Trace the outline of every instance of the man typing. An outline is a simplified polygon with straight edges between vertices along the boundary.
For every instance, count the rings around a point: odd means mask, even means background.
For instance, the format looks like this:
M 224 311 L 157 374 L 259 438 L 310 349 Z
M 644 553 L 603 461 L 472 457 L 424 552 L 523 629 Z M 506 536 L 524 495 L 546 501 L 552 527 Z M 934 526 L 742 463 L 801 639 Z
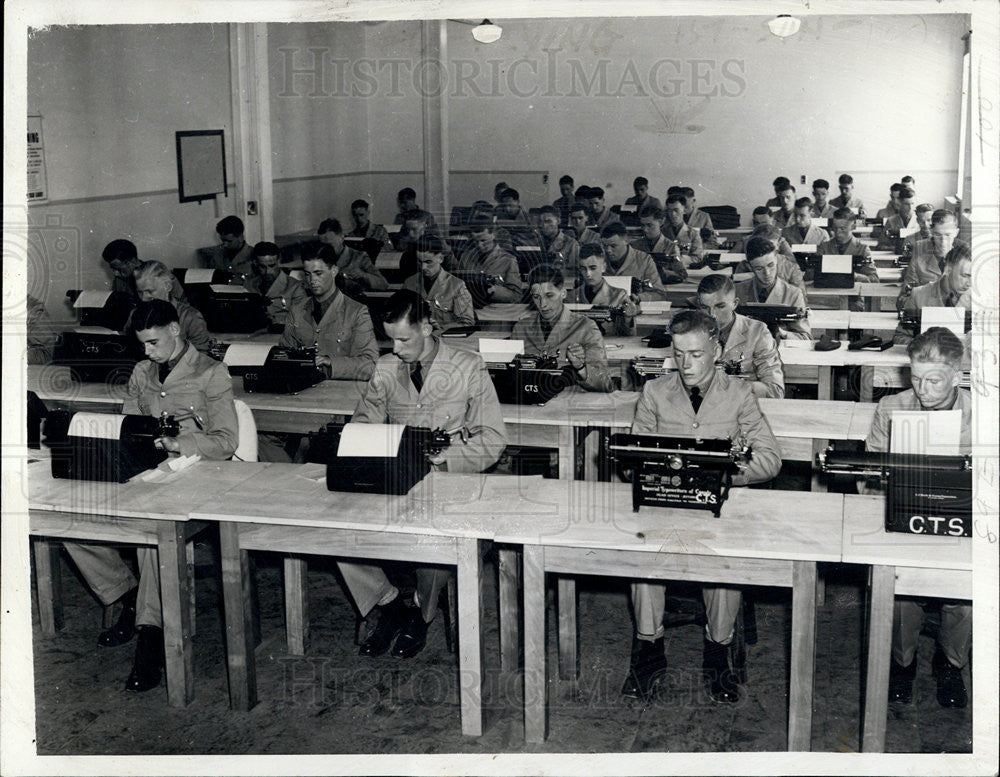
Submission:
M 801 289 L 790 285 L 778 277 L 777 254 L 774 243 L 766 238 L 755 236 L 748 241 L 746 249 L 747 262 L 755 277 L 735 284 L 736 297 L 740 302 L 785 305 L 800 309 L 806 309 L 805 297 Z M 808 319 L 804 318 L 778 329 L 779 339 L 810 339 L 811 335 Z
M 441 241 L 435 237 L 423 237 L 416 243 L 416 249 L 420 271 L 404 281 L 403 287 L 419 295 L 428 304 L 434 330 L 438 332 L 451 326 L 469 326 L 475 324 L 475 315 L 472 297 L 465 283 L 442 268 L 444 251 Z
M 570 303 L 587 304 L 620 310 L 622 314 L 612 320 L 613 334 L 621 336 L 635 336 L 635 316 L 639 313 L 638 299 L 622 289 L 614 287 L 607 283 L 604 277 L 606 262 L 603 250 L 594 244 L 589 244 L 583 249 L 579 265 L 579 273 L 582 283 L 567 293 L 566 301 Z M 607 334 L 604 326 L 600 322 L 596 322 L 602 335 Z
M 280 267 L 280 250 L 276 244 L 269 242 L 259 242 L 253 247 L 252 254 L 253 259 L 252 271 L 245 279 L 244 286 L 247 290 L 261 295 L 267 299 L 267 313 L 269 324 L 275 329 L 283 331 L 290 307 L 301 302 L 308 294 L 300 282 L 293 278 Z

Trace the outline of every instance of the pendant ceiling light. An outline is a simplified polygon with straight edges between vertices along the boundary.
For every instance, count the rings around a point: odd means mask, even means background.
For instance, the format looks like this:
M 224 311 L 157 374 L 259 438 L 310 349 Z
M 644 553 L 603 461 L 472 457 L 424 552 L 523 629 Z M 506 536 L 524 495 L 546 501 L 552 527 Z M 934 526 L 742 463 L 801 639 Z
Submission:
M 502 34 L 502 28 L 485 18 L 482 23 L 472 29 L 472 35 L 477 42 L 488 44 L 499 40 Z
M 801 20 L 788 14 L 781 14 L 768 22 L 768 26 L 772 34 L 781 38 L 786 38 L 795 34 L 799 31 L 801 24 Z

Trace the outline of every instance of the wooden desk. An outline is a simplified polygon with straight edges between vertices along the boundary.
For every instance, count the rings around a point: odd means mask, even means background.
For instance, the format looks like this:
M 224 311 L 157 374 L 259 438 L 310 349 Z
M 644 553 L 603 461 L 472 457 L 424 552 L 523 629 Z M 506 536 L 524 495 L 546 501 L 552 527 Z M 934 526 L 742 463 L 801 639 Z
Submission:
M 784 365 L 815 366 L 818 370 L 818 395 L 820 399 L 830 399 L 832 395 L 832 368 L 842 366 L 861 366 L 860 398 L 862 402 L 872 402 L 874 376 L 876 368 L 899 368 L 909 366 L 909 360 L 904 346 L 896 345 L 885 351 L 850 351 L 844 343 L 837 350 L 821 352 L 814 349 L 815 342 L 802 340 L 786 340 L 779 343 L 779 354 Z
M 231 708 L 249 710 L 257 701 L 254 647 L 250 627 L 248 550 L 265 550 L 293 555 L 285 559 L 286 607 L 290 652 L 303 652 L 308 632 L 305 598 L 306 554 L 449 565 L 457 567 L 460 690 L 462 731 L 467 736 L 481 736 L 482 639 L 481 616 L 483 543 L 493 535 L 490 523 L 471 519 L 462 508 L 481 497 L 483 475 L 431 474 L 405 497 L 331 492 L 326 489 L 324 468 L 317 465 L 272 464 L 236 493 L 203 504 L 192 518 L 219 522 L 222 563 Z
M 842 544 L 843 562 L 871 565 L 871 587 L 868 613 L 868 655 L 863 722 L 862 752 L 880 752 L 884 750 L 886 724 L 894 595 L 972 600 L 972 538 L 927 536 L 885 532 L 884 526 L 885 497 L 847 495 L 845 499 Z
M 162 483 L 151 483 L 136 479 L 125 484 L 59 479 L 51 477 L 51 464 L 46 453 L 28 468 L 29 506 L 29 532 L 34 537 L 85 542 L 106 542 L 156 546 L 159 554 L 161 596 L 168 699 L 171 706 L 184 707 L 194 699 L 193 654 L 191 640 L 194 627 L 185 542 L 205 524 L 189 520 L 192 509 L 258 476 L 265 465 L 247 463 L 237 470 L 227 462 L 201 461 L 186 470 L 172 474 Z M 58 573 L 49 544 L 44 539 L 34 541 L 39 609 L 43 635 L 54 635 L 59 617 L 58 590 L 49 584 Z
M 810 749 L 815 636 L 816 562 L 839 561 L 843 495 L 734 489 L 717 520 L 707 512 L 642 507 L 638 513 L 631 512 L 631 487 L 625 484 L 566 484 L 543 480 L 531 488 L 529 496 L 509 497 L 506 508 L 513 513 L 497 530 L 495 541 L 523 545 L 525 717 L 525 737 L 528 742 L 543 742 L 547 734 L 546 611 L 545 572 L 559 575 L 558 604 L 560 675 L 571 678 L 577 674 L 575 584 L 570 575 L 602 575 L 641 579 L 668 579 L 700 582 L 792 587 L 793 615 L 788 741 L 789 751 Z

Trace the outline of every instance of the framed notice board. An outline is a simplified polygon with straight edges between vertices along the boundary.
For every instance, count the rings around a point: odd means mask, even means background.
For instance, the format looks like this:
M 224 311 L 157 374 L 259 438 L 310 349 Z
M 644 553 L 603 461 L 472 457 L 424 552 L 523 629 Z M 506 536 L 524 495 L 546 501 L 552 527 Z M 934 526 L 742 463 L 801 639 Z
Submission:
M 201 201 L 205 199 L 214 199 L 219 192 L 228 197 L 224 144 L 224 130 L 202 130 L 200 131 L 176 131 L 176 142 L 179 197 L 180 202 Z

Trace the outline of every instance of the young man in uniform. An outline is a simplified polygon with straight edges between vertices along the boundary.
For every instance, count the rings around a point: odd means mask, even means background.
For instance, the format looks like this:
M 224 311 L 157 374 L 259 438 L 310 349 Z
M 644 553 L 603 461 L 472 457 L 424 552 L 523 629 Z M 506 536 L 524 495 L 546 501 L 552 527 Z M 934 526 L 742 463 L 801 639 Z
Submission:
M 400 234 L 401 238 L 399 242 L 401 253 L 399 264 L 399 269 L 404 278 L 414 274 L 419 270 L 415 247 L 417 242 L 423 237 L 436 237 L 441 240 L 444 250 L 444 265 L 446 269 L 453 269 L 455 258 L 448 243 L 430 226 L 433 222 L 432 216 L 428 212 L 418 209 L 407 212 Z
M 790 184 L 790 179 L 783 176 L 779 176 L 772 181 L 772 186 L 774 193 L 774 197 L 768 199 L 765 205 L 769 210 L 780 207 L 780 202 L 779 191 L 785 186 Z
M 252 271 L 245 279 L 244 286 L 247 290 L 262 295 L 267 301 L 267 315 L 272 330 L 283 331 L 290 307 L 306 298 L 307 293 L 301 283 L 280 268 L 281 255 L 278 246 L 271 242 L 259 242 L 253 248 L 252 255 L 253 259 Z
M 415 245 L 420 271 L 406 279 L 402 287 L 416 293 L 429 305 L 432 325 L 437 333 L 451 326 L 472 326 L 475 322 L 473 300 L 465 283 L 443 269 L 443 245 L 438 238 L 424 236 Z
M 402 290 L 391 297 L 383 314 L 384 329 L 393 342 L 393 352 L 381 357 L 352 417 L 352 423 L 399 424 L 449 431 L 464 429 L 469 435 L 465 441 L 455 433 L 449 446 L 430 460 L 433 470 L 464 473 L 479 473 L 497 463 L 506 445 L 506 433 L 495 389 L 480 355 L 456 348 L 434 336 L 428 306 L 414 291 Z M 391 650 L 394 657 L 409 658 L 418 654 L 425 646 L 428 627 L 437 610 L 439 594 L 451 572 L 435 567 L 416 569 L 417 584 L 412 608 L 405 605 L 398 589 L 391 584 L 378 563 L 337 562 L 342 575 L 363 617 L 377 609 L 378 623 L 361 646 L 360 655 L 377 656 Z
M 183 339 L 199 351 L 206 353 L 210 350 L 211 340 L 203 314 L 186 302 L 172 298 L 171 292 L 175 278 L 171 272 L 163 263 L 156 261 L 147 261 L 141 263 L 134 273 L 135 286 L 140 301 L 147 302 L 156 299 L 170 303 L 175 307 L 179 318 L 179 325 Z M 122 331 L 128 333 L 135 333 L 134 310 Z
M 913 205 L 914 192 L 907 188 L 901 186 L 896 200 L 894 213 L 885 219 L 879 232 L 877 249 L 892 250 L 902 254 L 904 238 L 899 234 L 903 231 L 911 231 L 919 228 Z
M 680 193 L 685 197 L 685 209 L 684 222 L 700 235 L 704 247 L 716 247 L 718 242 L 717 237 L 710 214 L 698 208 L 694 189 L 690 187 L 682 187 Z
M 574 194 L 574 181 L 572 177 L 568 175 L 563 175 L 559 180 L 560 197 L 552 203 L 552 207 L 555 208 L 559 215 L 560 225 L 568 223 L 569 209 L 576 201 Z
M 833 199 L 830 203 L 835 209 L 846 208 L 850 209 L 855 212 L 863 210 L 863 204 L 861 200 L 854 195 L 854 184 L 853 177 L 849 174 L 840 174 L 838 180 L 839 196 Z
M 649 181 L 645 177 L 639 176 L 634 179 L 633 184 L 634 195 L 626 199 L 625 206 L 629 207 L 638 214 L 644 207 L 654 207 L 661 208 L 662 206 L 659 200 L 649 194 Z
M 662 229 L 664 235 L 672 244 L 672 251 L 686 267 L 700 263 L 703 255 L 703 248 L 699 231 L 686 224 L 684 220 L 686 205 L 686 198 L 679 193 L 668 196 L 665 208 L 666 219 Z
M 602 231 L 601 240 L 606 259 L 605 276 L 629 276 L 643 283 L 643 289 L 637 292 L 637 297 L 641 300 L 661 300 L 665 298 L 666 291 L 662 283 L 659 271 L 652 257 L 648 254 L 631 246 L 627 241 L 627 229 L 620 221 L 607 225 Z
M 780 451 L 749 384 L 717 369 L 715 363 L 721 353 L 715 319 L 700 310 L 683 310 L 674 315 L 669 325 L 677 371 L 645 383 L 631 429 L 633 433 L 742 440 L 751 446 L 754 455 L 748 465 L 732 479 L 734 487 L 763 482 L 772 479 L 781 468 Z M 636 624 L 629 672 L 622 689 L 623 696 L 648 699 L 666 668 L 663 621 L 666 585 L 658 582 L 635 581 L 630 588 Z M 707 618 L 703 646 L 703 674 L 710 697 L 717 702 L 734 703 L 739 700 L 738 686 L 730 669 L 729 655 L 742 596 L 739 588 L 706 586 L 702 589 Z
M 737 243 L 734 251 L 746 253 L 750 241 L 756 238 L 769 240 L 776 247 L 775 260 L 778 272 L 778 278 L 790 285 L 800 289 L 805 298 L 805 281 L 804 274 L 795 258 L 788 240 L 783 237 L 781 231 L 773 225 L 770 212 L 765 206 L 760 206 L 753 211 L 754 230 L 747 237 Z M 749 261 L 745 260 L 734 267 L 734 273 L 752 272 Z
M 370 222 L 370 207 L 368 202 L 362 199 L 357 199 L 351 203 L 351 211 L 354 227 L 347 236 L 361 238 L 369 238 L 384 244 L 388 242 L 388 234 L 383 225 Z
M 811 208 L 811 213 L 814 218 L 831 218 L 836 208 L 828 202 L 828 197 L 830 185 L 828 181 L 824 179 L 815 179 L 812 184 L 813 202 Z
M 853 212 L 845 207 L 840 207 L 835 212 L 830 225 L 831 238 L 818 245 L 817 252 L 824 255 L 834 254 L 839 255 L 849 255 L 857 259 L 853 269 L 855 280 L 861 282 L 878 283 L 879 278 L 868 247 L 864 244 L 853 234 L 856 218 Z
M 972 436 L 972 402 L 970 392 L 959 387 L 962 374 L 963 346 L 959 338 L 944 327 L 931 327 L 910 342 L 907 349 L 910 360 L 911 389 L 879 400 L 866 443 L 867 451 L 886 452 L 890 449 L 891 418 L 894 411 L 924 411 L 961 410 L 960 453 L 971 454 Z M 941 620 L 932 667 L 937 686 L 937 700 L 941 706 L 963 708 L 968 704 L 968 697 L 961 672 L 969 661 L 972 631 L 972 605 L 966 601 L 945 601 L 941 606 Z M 908 703 L 912 700 L 912 685 L 916 672 L 916 650 L 923 619 L 923 610 L 918 600 L 900 596 L 895 599 L 892 633 L 892 653 L 889 682 L 889 701 Z
M 793 220 L 785 226 L 781 233 L 782 238 L 791 245 L 812 245 L 817 246 L 829 239 L 827 231 L 813 224 L 811 210 L 812 202 L 807 196 L 796 200 Z
M 566 231 L 566 235 L 573 238 L 581 246 L 590 243 L 600 243 L 601 237 L 599 233 L 587 226 L 590 221 L 590 215 L 586 204 L 578 200 L 569 207 L 569 227 Z
M 915 242 L 911 260 L 902 276 L 900 297 L 896 307 L 902 306 L 906 296 L 912 288 L 930 283 L 939 278 L 943 271 L 945 258 L 955 245 L 968 245 L 956 237 L 959 232 L 957 219 L 952 211 L 937 209 L 930 216 L 929 238 Z
M 526 354 L 535 355 L 544 353 L 557 356 L 560 366 L 569 365 L 575 384 L 588 391 L 609 392 L 613 390 L 602 336 L 595 322 L 565 307 L 565 281 L 561 271 L 549 265 L 541 265 L 529 276 L 530 300 L 537 313 L 533 317 L 522 319 L 515 324 L 510 339 L 523 340 Z
M 180 420 L 181 432 L 177 437 L 158 438 L 156 445 L 171 454 L 198 455 L 205 459 L 222 460 L 230 458 L 238 446 L 238 428 L 230 375 L 223 364 L 199 352 L 185 340 L 175 307 L 162 299 L 139 302 L 133 314 L 135 332 L 148 357 L 136 364 L 129 382 L 122 413 L 158 417 L 164 412 Z M 126 691 L 144 692 L 159 685 L 164 664 L 164 651 L 160 599 L 158 554 L 155 548 L 138 548 L 140 576 L 138 582 L 112 546 L 65 543 L 66 548 L 90 587 L 106 606 L 121 600 L 123 611 L 116 625 L 100 634 L 98 644 L 108 647 L 126 644 L 138 630 L 139 638 L 133 667 L 125 686 Z
M 411 187 L 405 187 L 398 192 L 397 197 L 397 207 L 398 211 L 394 218 L 394 225 L 401 226 L 405 226 L 411 214 L 418 212 L 425 213 L 424 219 L 428 230 L 432 232 L 436 232 L 436 223 L 432 214 L 421 209 L 416 202 L 416 193 Z
M 917 315 L 924 307 L 964 307 L 968 312 L 971 308 L 972 261 L 970 248 L 965 243 L 956 243 L 948 253 L 944 262 L 944 272 L 934 281 L 912 289 L 903 301 L 902 310 L 904 315 Z M 895 331 L 893 342 L 899 344 L 908 344 L 914 334 L 900 322 Z
M 805 297 L 801 289 L 786 283 L 778 275 L 778 257 L 774 243 L 765 238 L 757 236 L 750 239 L 747 244 L 746 254 L 750 270 L 754 273 L 754 278 L 734 284 L 738 302 L 786 305 L 800 309 L 806 309 Z M 778 329 L 779 339 L 810 339 L 811 335 L 808 320 L 804 318 Z
M 516 258 L 496 244 L 493 222 L 488 219 L 475 219 L 470 226 L 471 247 L 462 253 L 456 265 L 456 270 L 465 273 L 483 273 L 488 276 L 499 277 L 500 281 L 486 285 L 485 293 L 488 297 L 489 302 L 521 302 L 524 291 Z
M 596 231 L 600 232 L 608 224 L 620 222 L 619 216 L 606 207 L 604 201 L 605 193 L 602 187 L 590 187 L 588 190 L 590 215 L 591 221 L 595 226 Z
M 604 277 L 606 262 L 602 248 L 594 244 L 589 244 L 582 249 L 579 267 L 579 275 L 582 283 L 567 293 L 566 302 L 606 307 L 621 310 L 622 315 L 616 317 L 608 324 L 596 322 L 602 335 L 608 334 L 607 329 L 612 329 L 612 334 L 620 336 L 635 336 L 635 317 L 639 312 L 638 298 L 619 288 L 613 287 L 607 283 Z
M 898 212 L 898 204 L 899 194 L 903 186 L 901 183 L 893 183 L 890 188 L 890 198 L 885 207 L 880 209 L 877 213 L 875 217 L 883 219 L 883 223 Z
M 316 231 L 320 242 L 330 247 L 334 256 L 345 292 L 354 295 L 368 291 L 385 291 L 388 287 L 388 283 L 372 262 L 368 254 L 354 249 L 345 244 L 343 230 L 339 220 L 330 218 L 322 221 Z
M 537 241 L 542 254 L 540 263 L 551 264 L 561 268 L 566 274 L 577 273 L 580 251 L 580 246 L 575 239 L 560 230 L 560 216 L 556 208 L 549 206 L 543 206 L 539 211 L 538 218 Z
M 795 187 L 790 183 L 786 183 L 776 190 L 776 198 L 778 201 L 778 207 L 772 211 L 772 222 L 778 229 L 782 229 L 794 222 L 796 193 Z
M 143 263 L 137 258 L 137 248 L 131 241 L 124 239 L 115 239 L 108 243 L 103 250 L 102 258 L 109 266 L 113 273 L 112 284 L 112 291 L 127 294 L 130 298 L 133 305 L 139 301 L 139 297 L 135 287 L 134 271 Z M 173 276 L 170 293 L 171 299 L 187 302 L 184 290 L 177 278 Z
M 246 276 L 251 270 L 251 256 L 252 248 L 245 241 L 245 229 L 242 220 L 235 216 L 227 216 L 219 221 L 216 226 L 216 232 L 220 241 L 220 245 L 213 248 L 208 266 L 213 269 L 228 271 L 236 277 Z
M 500 194 L 499 203 L 495 210 L 495 224 L 509 228 L 524 229 L 531 227 L 528 214 L 520 204 L 519 193 L 516 189 L 507 188 Z
M 630 246 L 637 251 L 648 254 L 654 259 L 661 280 L 664 284 L 679 283 L 687 279 L 687 269 L 680 258 L 680 251 L 676 244 L 663 234 L 665 215 L 660 208 L 645 207 L 638 213 L 643 236 L 631 242 Z

